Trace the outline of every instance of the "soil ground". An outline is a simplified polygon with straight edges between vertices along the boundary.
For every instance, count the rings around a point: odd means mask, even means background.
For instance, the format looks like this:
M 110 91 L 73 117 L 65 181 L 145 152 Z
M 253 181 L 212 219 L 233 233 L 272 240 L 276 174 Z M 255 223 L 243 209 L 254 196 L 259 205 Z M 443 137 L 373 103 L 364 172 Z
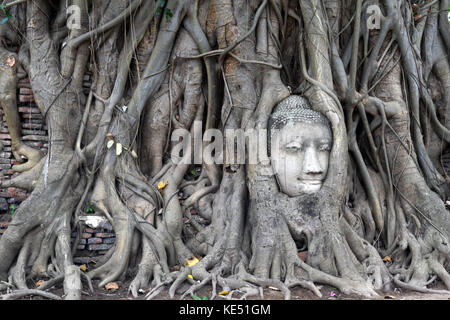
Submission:
M 366 299 L 358 296 L 341 294 L 334 287 L 325 286 L 318 286 L 323 296 L 320 298 L 314 295 L 311 291 L 298 287 L 291 289 L 291 300 L 382 300 L 386 299 L 405 300 L 450 300 L 450 294 L 435 294 L 406 291 L 395 288 L 395 292 L 388 293 L 378 292 L 380 297 L 372 299 Z M 85 285 L 83 292 L 82 300 L 145 300 L 146 291 L 138 296 L 140 297 L 135 298 L 127 291 L 131 280 L 127 281 L 116 281 L 120 289 L 113 291 L 98 287 L 99 280 L 93 280 L 94 293 L 89 293 Z M 259 296 L 248 297 L 248 300 L 283 300 L 283 293 L 265 287 L 263 291 L 263 299 Z M 212 292 L 212 288 L 209 284 L 196 292 L 196 296 L 201 297 L 205 296 L 210 297 Z M 167 288 L 162 291 L 154 300 L 171 300 Z M 191 286 L 185 283 L 178 290 L 173 300 L 179 300 L 182 293 Z M 48 291 L 60 296 L 63 295 L 62 285 L 58 285 Z M 445 290 L 445 286 L 439 282 L 430 286 L 430 288 L 440 290 Z M 39 297 L 29 297 L 23 299 L 41 300 L 45 298 Z M 235 293 L 232 298 L 238 298 L 243 295 L 239 293 Z M 217 300 L 225 300 L 225 297 L 218 297 Z M 185 300 L 194 300 L 190 297 L 186 297 Z

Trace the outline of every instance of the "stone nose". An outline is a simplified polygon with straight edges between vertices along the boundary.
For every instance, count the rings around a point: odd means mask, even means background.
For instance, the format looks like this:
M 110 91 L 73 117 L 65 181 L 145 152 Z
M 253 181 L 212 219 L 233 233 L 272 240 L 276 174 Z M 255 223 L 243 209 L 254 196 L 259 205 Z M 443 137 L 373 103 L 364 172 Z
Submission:
M 314 147 L 308 147 L 307 149 L 306 147 L 303 163 L 303 173 L 308 174 L 306 175 L 314 176 L 322 174 L 324 170 L 323 169 L 320 163 L 317 152 Z

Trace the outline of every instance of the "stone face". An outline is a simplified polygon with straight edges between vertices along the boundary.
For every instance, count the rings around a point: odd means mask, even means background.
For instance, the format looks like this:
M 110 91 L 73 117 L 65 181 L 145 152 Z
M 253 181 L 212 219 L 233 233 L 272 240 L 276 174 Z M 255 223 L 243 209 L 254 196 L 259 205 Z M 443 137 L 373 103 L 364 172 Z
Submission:
M 326 177 L 329 163 L 329 156 L 333 142 L 332 133 L 327 118 L 322 114 L 311 109 L 302 97 L 293 95 L 280 102 L 275 108 L 269 120 L 270 136 L 268 145 L 271 152 L 271 164 L 281 191 L 291 197 L 295 197 L 305 193 L 309 194 L 319 191 Z

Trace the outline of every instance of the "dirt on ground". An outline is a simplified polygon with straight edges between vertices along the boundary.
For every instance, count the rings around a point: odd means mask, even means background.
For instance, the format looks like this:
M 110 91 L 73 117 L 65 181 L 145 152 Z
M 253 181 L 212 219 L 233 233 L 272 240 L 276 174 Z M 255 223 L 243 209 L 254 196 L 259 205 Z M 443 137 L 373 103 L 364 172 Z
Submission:
M 369 299 L 353 295 L 344 295 L 334 288 L 329 286 L 318 286 L 322 294 L 321 299 L 308 290 L 298 287 L 291 289 L 291 300 L 388 300 L 450 300 L 450 294 L 439 294 L 414 292 L 397 289 L 389 293 L 378 292 L 379 297 Z M 104 287 L 98 288 L 99 281 L 95 280 L 92 282 L 94 290 L 92 294 L 85 285 L 81 300 L 145 300 L 146 295 L 151 288 L 143 292 L 135 299 L 128 290 L 131 281 L 117 281 L 114 283 L 118 285 L 118 290 L 109 290 Z M 259 296 L 248 297 L 247 300 L 284 300 L 282 292 L 267 287 L 263 291 L 263 297 Z M 194 293 L 198 298 L 205 299 L 211 297 L 212 293 L 212 286 L 208 285 Z M 158 295 L 153 300 L 171 300 L 167 287 Z M 179 300 L 183 292 L 190 288 L 189 284 L 185 283 L 178 290 L 173 300 Z M 62 284 L 56 286 L 48 291 L 62 297 L 63 295 Z M 445 290 L 445 286 L 439 282 L 429 287 L 432 289 L 441 290 Z M 232 296 L 233 299 L 242 297 L 243 293 L 235 292 Z M 41 300 L 45 298 L 34 296 L 36 297 L 28 297 L 23 299 Z M 216 296 L 216 300 L 226 300 L 226 296 Z M 186 297 L 185 300 L 195 300 L 191 297 Z

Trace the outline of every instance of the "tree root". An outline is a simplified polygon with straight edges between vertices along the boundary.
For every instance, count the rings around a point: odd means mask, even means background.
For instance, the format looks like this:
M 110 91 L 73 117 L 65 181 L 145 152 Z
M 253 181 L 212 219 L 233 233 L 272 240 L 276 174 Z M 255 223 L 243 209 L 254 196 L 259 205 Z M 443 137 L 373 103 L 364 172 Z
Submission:
M 8 294 L 0 295 L 0 299 L 3 300 L 13 300 L 22 298 L 26 296 L 33 295 L 42 296 L 42 297 L 54 300 L 62 300 L 62 298 L 58 296 L 51 293 L 36 289 L 30 289 L 26 290 L 18 290 Z

